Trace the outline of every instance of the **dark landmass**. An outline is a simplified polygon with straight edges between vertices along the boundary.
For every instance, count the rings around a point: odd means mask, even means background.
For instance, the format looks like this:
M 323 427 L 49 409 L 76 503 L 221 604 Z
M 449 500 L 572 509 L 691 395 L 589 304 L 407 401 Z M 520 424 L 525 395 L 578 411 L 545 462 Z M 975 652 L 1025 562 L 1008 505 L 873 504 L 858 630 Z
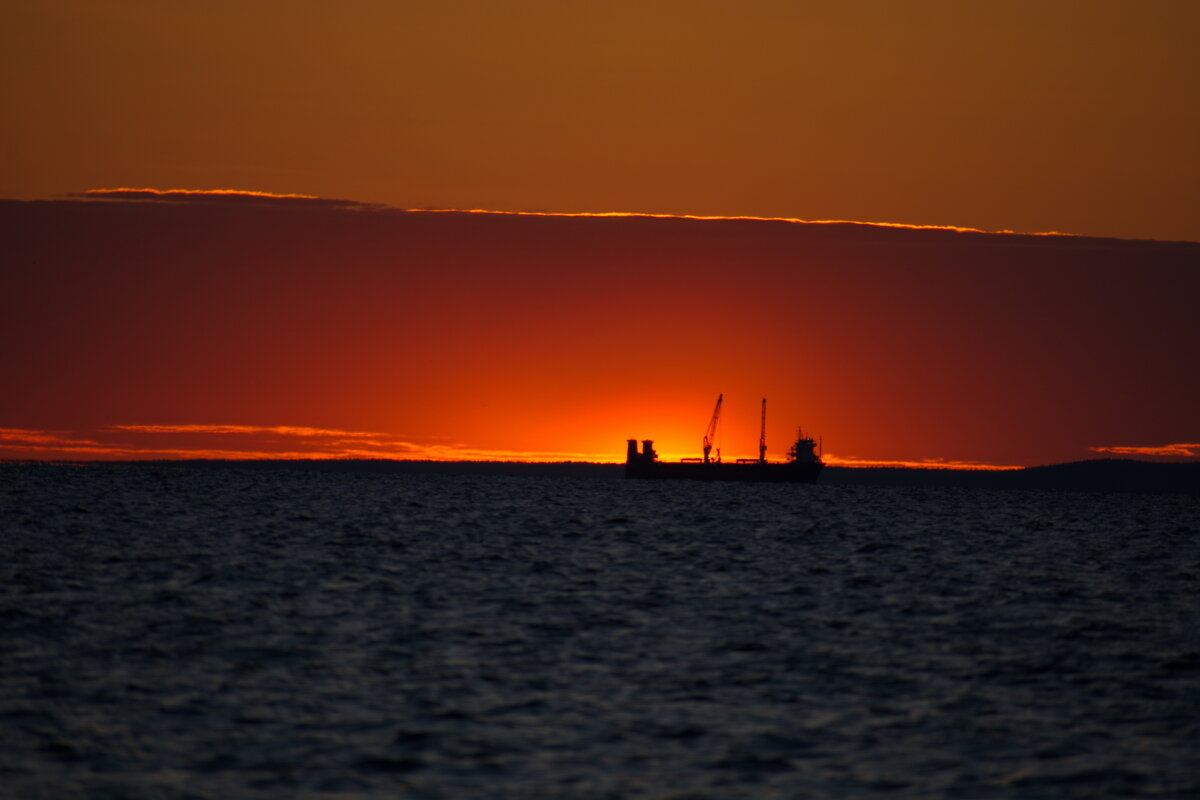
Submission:
M 1200 462 L 1151 462 L 1126 459 L 1099 459 L 1005 471 L 903 468 L 825 467 L 818 481 L 818 485 L 902 487 L 963 487 L 967 488 L 1200 493 Z M 350 473 L 428 474 L 433 475 L 555 477 L 582 479 L 623 479 L 625 465 L 584 462 L 527 463 L 521 462 L 368 460 L 317 459 L 309 460 L 147 460 L 125 461 L 9 461 L 3 463 L 35 465 L 70 464 L 80 466 L 97 465 L 137 467 L 180 467 L 200 469 L 293 470 Z
M 1140 461 L 1128 459 L 1097 459 L 1005 471 L 901 468 L 869 468 L 827 467 L 822 473 L 820 482 L 833 485 L 864 485 L 930 487 L 935 486 L 1020 489 L 1103 491 L 1172 492 L 1200 493 L 1200 462 L 1173 463 Z

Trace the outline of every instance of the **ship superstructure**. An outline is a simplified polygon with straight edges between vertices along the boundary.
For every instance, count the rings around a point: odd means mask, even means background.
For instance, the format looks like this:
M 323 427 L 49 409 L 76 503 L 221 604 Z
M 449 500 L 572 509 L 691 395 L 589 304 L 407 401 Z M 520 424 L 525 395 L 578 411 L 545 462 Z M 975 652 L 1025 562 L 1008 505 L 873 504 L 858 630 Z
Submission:
M 718 396 L 714 411 L 702 440 L 702 458 L 684 458 L 677 462 L 660 462 L 651 440 L 641 440 L 641 450 L 637 439 L 627 439 L 627 455 L 625 473 L 626 478 L 738 481 L 757 481 L 811 483 L 816 481 L 823 466 L 820 455 L 818 441 L 800 429 L 788 452 L 788 461 L 770 463 L 766 457 L 766 398 L 762 400 L 761 426 L 759 444 L 759 455 L 757 459 L 738 459 L 732 462 L 722 462 L 719 448 L 713 453 L 724 394 Z

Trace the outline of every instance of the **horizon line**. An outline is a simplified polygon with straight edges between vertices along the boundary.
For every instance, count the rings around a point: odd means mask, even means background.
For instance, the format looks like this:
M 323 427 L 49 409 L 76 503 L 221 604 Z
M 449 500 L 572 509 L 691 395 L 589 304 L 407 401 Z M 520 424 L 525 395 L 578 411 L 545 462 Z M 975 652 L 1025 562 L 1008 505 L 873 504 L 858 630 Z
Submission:
M 198 462 L 238 464 L 257 463 L 377 463 L 454 465 L 459 464 L 525 465 L 532 466 L 577 465 L 621 467 L 626 463 L 622 461 L 478 459 L 359 457 L 282 454 L 277 457 L 257 454 L 245 457 L 214 456 L 123 458 L 0 458 L 0 465 L 69 465 L 86 466 L 124 464 L 182 464 Z M 1160 465 L 1186 465 L 1198 463 L 1191 460 L 1169 461 L 1124 457 L 1098 457 L 1031 465 L 998 466 L 984 464 L 912 461 L 841 460 L 825 464 L 826 468 L 857 470 L 862 469 L 883 469 L 924 470 L 942 472 L 1008 472 L 1095 462 L 1125 462 Z
M 259 460 L 362 460 L 515 463 L 624 463 L 619 453 L 608 450 L 522 450 L 471 446 L 465 443 L 429 443 L 386 432 L 290 425 L 202 424 L 126 424 L 103 425 L 89 430 L 55 430 L 0 427 L 0 456 L 10 455 L 21 461 L 162 460 L 216 459 L 234 461 Z M 1027 468 L 1037 464 L 997 464 L 972 459 L 939 457 L 909 458 L 884 458 L 827 452 L 822 455 L 827 466 L 973 470 L 1011 470 Z M 1086 450 L 1098 459 L 1125 456 L 1176 459 L 1200 459 L 1200 442 L 1186 441 L 1152 445 L 1090 446 Z M 209 440 L 201 444 L 159 438 L 179 434 L 206 436 Z M 682 454 L 669 449 L 661 454 L 665 463 L 680 458 Z

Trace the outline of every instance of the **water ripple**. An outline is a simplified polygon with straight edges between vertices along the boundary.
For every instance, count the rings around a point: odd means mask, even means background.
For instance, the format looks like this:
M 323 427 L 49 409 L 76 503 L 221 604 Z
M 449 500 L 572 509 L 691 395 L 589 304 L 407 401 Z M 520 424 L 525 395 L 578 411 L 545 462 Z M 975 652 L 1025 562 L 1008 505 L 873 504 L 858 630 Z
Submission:
M 874 797 L 971 798 L 1183 797 L 1200 795 L 1200 507 L 1193 497 L 850 487 L 712 486 L 543 478 L 386 475 L 228 469 L 5 466 L 0 466 L 0 789 L 1 797 L 409 797 L 718 798 Z

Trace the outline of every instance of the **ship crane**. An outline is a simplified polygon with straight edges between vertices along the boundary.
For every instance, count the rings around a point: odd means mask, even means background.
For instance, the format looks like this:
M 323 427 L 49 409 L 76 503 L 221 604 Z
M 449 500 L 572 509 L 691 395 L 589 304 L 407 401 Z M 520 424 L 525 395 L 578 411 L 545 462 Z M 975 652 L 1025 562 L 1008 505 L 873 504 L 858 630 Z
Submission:
M 765 438 L 766 408 L 766 398 L 762 398 L 761 422 L 759 448 L 759 457 L 758 461 L 761 465 L 766 463 L 765 453 L 767 448 Z
M 723 393 L 718 396 L 714 410 L 703 439 L 703 461 L 705 464 L 712 463 L 710 455 L 715 439 L 723 397 Z M 716 462 L 720 463 L 720 451 L 718 448 L 717 453 Z

